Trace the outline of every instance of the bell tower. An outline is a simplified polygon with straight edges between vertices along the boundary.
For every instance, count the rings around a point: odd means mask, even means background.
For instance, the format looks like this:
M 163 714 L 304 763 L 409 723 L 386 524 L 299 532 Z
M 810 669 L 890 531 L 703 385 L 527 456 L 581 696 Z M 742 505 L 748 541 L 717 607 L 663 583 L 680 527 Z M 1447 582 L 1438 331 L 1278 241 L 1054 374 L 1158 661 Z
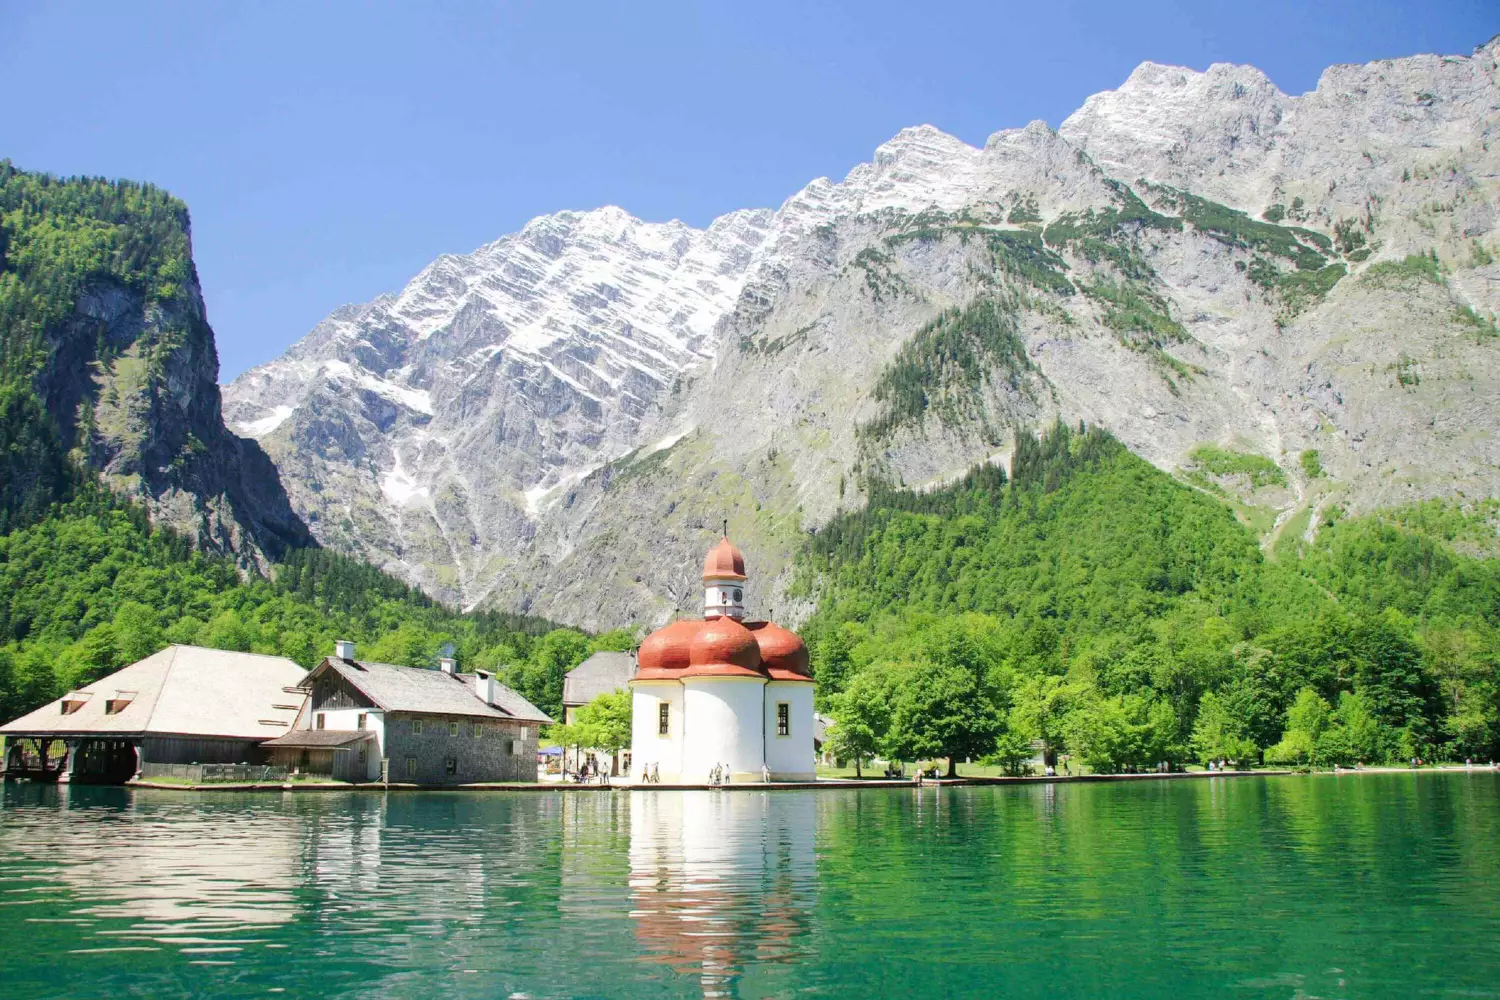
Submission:
M 739 620 L 745 617 L 745 594 L 747 579 L 743 554 L 728 538 L 726 533 L 719 543 L 710 550 L 705 559 L 703 573 L 704 595 L 704 618 L 724 616 Z

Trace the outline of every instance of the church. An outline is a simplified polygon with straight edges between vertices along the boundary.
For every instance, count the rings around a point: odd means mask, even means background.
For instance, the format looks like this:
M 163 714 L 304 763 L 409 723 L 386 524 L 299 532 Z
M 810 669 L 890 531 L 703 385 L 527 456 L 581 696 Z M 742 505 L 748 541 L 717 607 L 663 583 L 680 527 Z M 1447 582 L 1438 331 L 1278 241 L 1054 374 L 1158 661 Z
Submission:
M 638 650 L 636 671 L 632 679 L 632 772 L 636 783 L 654 779 L 664 784 L 709 784 L 716 768 L 729 783 L 815 780 L 813 687 L 807 647 L 798 635 L 770 621 L 745 621 L 745 595 L 748 582 L 743 554 L 726 536 L 707 554 L 703 569 L 704 598 L 703 619 L 675 621 L 648 636 Z

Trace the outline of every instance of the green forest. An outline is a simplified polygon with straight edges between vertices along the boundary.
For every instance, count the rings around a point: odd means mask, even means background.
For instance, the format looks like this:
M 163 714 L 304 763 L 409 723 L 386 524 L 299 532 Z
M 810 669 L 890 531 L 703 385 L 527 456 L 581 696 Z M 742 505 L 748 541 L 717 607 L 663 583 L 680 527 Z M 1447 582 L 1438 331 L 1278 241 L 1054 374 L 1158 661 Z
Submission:
M 196 277 L 191 257 L 187 207 L 155 186 L 97 178 L 61 178 L 18 170 L 0 159 L 0 621 L 0 717 L 7 720 L 174 642 L 285 655 L 309 667 L 330 651 L 335 637 L 357 640 L 362 658 L 415 666 L 432 666 L 441 646 L 453 644 L 465 668 L 490 667 L 548 713 L 560 717 L 562 675 L 596 648 L 628 648 L 634 637 L 620 633 L 594 637 L 538 619 L 493 613 L 458 614 L 362 562 L 319 549 L 292 549 L 266 575 L 248 574 L 230 560 L 195 551 L 184 537 L 150 524 L 141 508 L 105 492 L 37 389 L 58 339 L 81 334 L 70 327 L 81 291 L 92 282 L 114 282 L 157 304 L 180 298 Z M 88 331 L 84 356 L 107 362 L 112 347 Z M 171 349 L 165 341 L 148 345 L 151 352 Z
M 803 632 L 812 651 L 820 705 L 836 719 L 836 748 L 842 758 L 981 759 L 1015 768 L 1041 740 L 1049 760 L 1063 754 L 1105 773 L 1208 760 L 1312 766 L 1471 757 L 1488 760 L 1500 750 L 1500 563 L 1464 553 L 1494 546 L 1496 503 L 1466 509 L 1439 501 L 1366 517 L 1327 520 L 1305 553 L 1291 546 L 1270 559 L 1225 504 L 1139 460 L 1104 430 L 1058 426 L 1042 437 L 1019 433 L 1011 480 L 999 467 L 983 466 L 949 488 L 920 493 L 872 485 L 867 508 L 841 516 L 812 538 L 800 561 L 798 587 L 818 608 Z
M 361 659 L 412 666 L 433 666 L 442 646 L 451 642 L 464 669 L 491 668 L 545 711 L 560 719 L 562 675 L 597 648 L 630 648 L 634 636 L 619 632 L 593 637 L 540 619 L 492 612 L 459 614 L 360 561 L 319 549 L 294 550 L 266 577 L 244 574 L 231 560 L 195 552 L 183 537 L 151 526 L 141 509 L 88 486 L 44 519 L 0 537 L 0 717 L 8 719 L 175 642 L 285 656 L 308 668 L 330 653 L 336 637 L 357 641 Z

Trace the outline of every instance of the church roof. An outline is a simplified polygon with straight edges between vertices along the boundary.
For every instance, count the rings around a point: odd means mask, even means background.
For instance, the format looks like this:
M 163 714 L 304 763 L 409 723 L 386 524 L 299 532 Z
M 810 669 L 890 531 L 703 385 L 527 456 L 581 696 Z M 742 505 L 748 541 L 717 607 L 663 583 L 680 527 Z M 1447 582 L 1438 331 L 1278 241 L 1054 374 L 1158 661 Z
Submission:
M 703 573 L 704 578 L 729 579 L 746 579 L 744 555 L 726 536 L 708 552 L 704 562 Z

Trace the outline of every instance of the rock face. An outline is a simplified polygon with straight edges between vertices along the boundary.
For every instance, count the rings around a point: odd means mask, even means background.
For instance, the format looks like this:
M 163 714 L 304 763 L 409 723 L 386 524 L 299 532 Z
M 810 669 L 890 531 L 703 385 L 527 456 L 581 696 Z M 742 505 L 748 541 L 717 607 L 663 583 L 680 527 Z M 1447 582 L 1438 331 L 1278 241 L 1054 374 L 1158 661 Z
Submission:
M 214 335 L 207 322 L 195 276 L 166 301 L 148 301 L 141 293 L 109 280 L 96 281 L 81 290 L 72 317 L 47 333 L 46 367 L 35 376 L 36 391 L 65 433 L 113 490 L 144 503 L 154 522 L 176 528 L 203 549 L 233 556 L 244 565 L 264 566 L 289 548 L 312 544 L 311 536 L 291 507 L 274 465 L 255 441 L 231 435 L 223 423 Z
M 1118 90 L 1093 96 L 1055 132 L 1041 122 L 996 134 L 979 150 L 927 126 L 904 130 L 838 184 L 819 178 L 774 211 L 735 212 L 703 230 L 637 221 L 616 208 L 548 216 L 470 255 L 438 259 L 399 294 L 338 311 L 282 357 L 225 387 L 225 417 L 275 458 L 297 510 L 320 541 L 361 555 L 446 599 L 523 610 L 594 627 L 657 623 L 697 600 L 695 555 L 722 518 L 760 570 L 759 615 L 783 594 L 789 560 L 804 533 L 859 502 L 868 476 L 919 485 L 941 482 L 979 461 L 1004 459 L 1014 427 L 1061 419 L 1102 424 L 1148 460 L 1237 499 L 1281 530 L 1308 530 L 1329 505 L 1357 511 L 1438 494 L 1495 495 L 1500 478 L 1495 400 L 1500 373 L 1500 238 L 1494 230 L 1500 171 L 1500 39 L 1465 57 L 1422 57 L 1328 69 L 1314 92 L 1291 98 L 1251 67 L 1213 66 L 1206 73 L 1145 63 Z M 1216 475 L 1203 446 L 1267 457 L 1284 471 L 1274 489 Z

